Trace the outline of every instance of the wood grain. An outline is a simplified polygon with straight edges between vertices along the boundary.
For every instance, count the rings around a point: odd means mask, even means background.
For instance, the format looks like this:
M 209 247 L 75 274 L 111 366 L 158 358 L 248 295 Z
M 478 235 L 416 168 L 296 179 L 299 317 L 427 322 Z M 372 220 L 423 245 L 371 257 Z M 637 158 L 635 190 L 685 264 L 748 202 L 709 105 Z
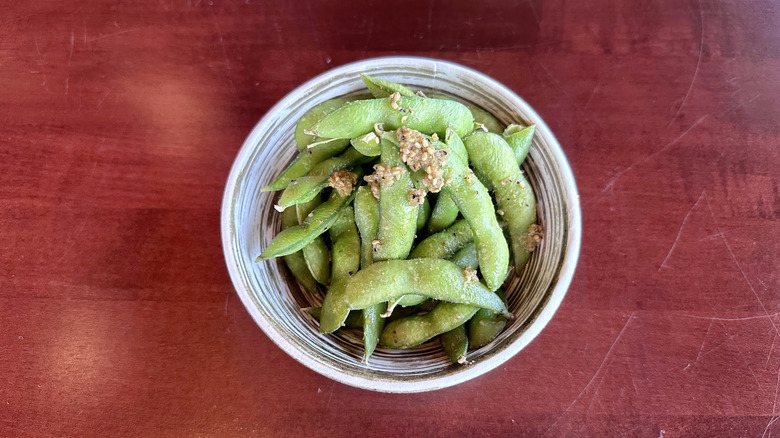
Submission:
M 259 0 L 9 1 L 0 20 L 0 317 L 0 436 L 396 436 L 402 434 L 438 436 L 765 436 L 780 433 L 778 398 L 780 379 L 780 222 L 780 9 L 770 1 L 526 1 L 507 6 L 500 2 L 400 2 L 391 9 L 379 1 L 263 2 Z M 511 362 L 483 377 L 446 390 L 409 396 L 377 394 L 340 385 L 312 372 L 284 354 L 257 328 L 234 294 L 223 263 L 219 234 L 219 209 L 223 186 L 234 155 L 253 125 L 274 102 L 308 78 L 345 62 L 389 54 L 432 56 L 465 64 L 500 80 L 529 102 L 555 132 L 573 167 L 583 203 L 584 239 L 578 270 L 564 304 L 544 332 Z

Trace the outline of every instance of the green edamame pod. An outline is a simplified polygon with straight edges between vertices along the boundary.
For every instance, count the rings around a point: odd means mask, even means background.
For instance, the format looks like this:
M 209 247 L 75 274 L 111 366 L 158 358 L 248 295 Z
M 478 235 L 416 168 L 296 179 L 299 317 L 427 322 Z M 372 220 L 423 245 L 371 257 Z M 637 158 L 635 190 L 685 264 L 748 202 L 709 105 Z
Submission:
M 386 303 L 379 303 L 362 310 L 363 342 L 364 340 L 364 362 L 368 364 L 368 360 L 373 353 L 379 342 L 379 338 L 384 327 L 386 320 L 380 316 L 385 312 L 387 306 Z M 353 311 L 352 313 L 357 313 Z
M 308 215 L 303 224 L 285 229 L 275 236 L 262 253 L 257 257 L 256 262 L 293 253 L 302 249 L 315 238 L 329 229 L 338 218 L 343 206 L 354 198 L 354 192 L 346 196 L 342 196 L 335 189 L 328 200 L 315 209 Z
M 446 145 L 451 153 L 455 154 L 465 163 L 469 163 L 468 157 L 468 153 L 466 148 L 460 136 L 452 130 L 448 129 L 446 133 L 445 139 Z
M 356 223 L 361 237 L 361 268 L 365 268 L 373 263 L 373 247 L 372 243 L 376 238 L 379 226 L 379 202 L 372 194 L 368 186 L 360 186 L 357 190 L 356 196 L 354 202 L 354 211 Z
M 535 130 L 535 125 L 525 127 L 516 124 L 512 124 L 507 127 L 503 134 L 504 138 L 512 149 L 517 161 L 519 165 L 524 161 L 530 149 L 532 143 Z
M 444 188 L 457 204 L 462 215 L 468 222 L 474 234 L 474 240 L 479 260 L 480 270 L 487 285 L 492 290 L 496 290 L 503 282 L 506 275 L 509 259 L 509 250 L 501 229 L 495 216 L 495 209 L 486 187 L 478 181 L 465 163 L 455 154 L 451 154 L 447 164 L 443 167 L 445 180 L 451 181 Z
M 393 93 L 396 92 L 403 96 L 414 96 L 414 93 L 407 86 L 390 81 L 372 77 L 361 73 L 361 78 L 371 93 L 376 98 L 384 98 L 389 96 Z
M 363 326 L 363 320 L 361 312 L 357 311 L 353 311 L 355 312 L 350 312 L 344 323 L 344 327 L 354 329 L 361 329 Z M 318 321 L 320 321 L 322 308 L 320 307 L 308 307 L 303 309 Z
M 483 309 L 479 309 L 468 323 L 468 331 L 470 348 L 474 349 L 479 348 L 492 342 L 503 330 L 507 322 L 507 318 L 502 314 Z M 495 292 L 505 304 L 506 302 L 505 295 L 501 289 Z
M 430 203 L 426 197 L 424 200 L 423 204 L 418 206 L 418 212 L 416 226 L 416 231 L 418 232 L 425 228 L 431 214 L 431 210 Z
M 313 294 L 317 293 L 317 286 L 314 278 L 308 269 L 303 254 L 299 251 L 285 256 L 284 260 L 293 277 L 309 292 Z M 282 212 L 281 219 L 281 229 L 283 230 L 297 225 L 295 210 L 290 207 Z
M 262 191 L 275 191 L 284 189 L 294 180 L 307 174 L 318 164 L 340 153 L 349 146 L 349 141 L 345 139 L 339 139 L 339 140 L 323 144 L 312 149 L 301 151 L 296 159 L 270 184 L 262 189 Z
M 453 303 L 467 304 L 500 312 L 506 312 L 506 307 L 497 296 L 481 283 L 466 280 L 464 273 L 457 265 L 446 260 L 436 259 L 413 259 L 411 260 L 390 260 L 376 263 L 358 272 L 348 283 L 342 306 L 348 309 L 362 309 L 378 303 L 389 301 L 408 293 L 422 295 L 432 298 Z
M 475 128 L 484 126 L 489 132 L 501 133 L 504 129 L 503 124 L 496 119 L 492 114 L 479 107 L 472 105 L 467 105 L 474 119 Z M 458 99 L 444 93 L 434 92 L 427 93 L 427 97 L 437 99 L 461 101 Z
M 490 113 L 481 108 L 474 106 L 468 106 L 469 109 L 474 117 L 475 129 L 479 128 L 483 128 L 490 132 L 501 134 L 505 128 L 503 124 Z
M 366 185 L 358 188 L 354 203 L 355 220 L 361 239 L 361 259 L 360 265 L 363 270 L 373 263 L 373 242 L 377 236 L 379 225 L 379 203 Z M 362 310 L 362 317 L 364 348 L 364 361 L 367 361 L 375 349 L 381 332 L 385 322 L 381 315 L 386 311 L 386 303 L 380 303 Z
M 377 167 L 377 176 L 381 177 L 380 170 L 390 178 L 383 178 L 392 180 L 392 186 L 385 182 L 380 182 L 380 196 L 379 200 L 380 212 L 379 230 L 377 236 L 378 244 L 374 252 L 374 260 L 403 259 L 407 257 L 413 244 L 417 221 L 418 205 L 410 203 L 410 193 L 414 187 L 411 179 L 410 172 L 401 159 L 399 148 L 383 138 L 381 146 L 382 167 Z M 392 168 L 400 169 L 400 172 L 391 172 Z
M 336 98 L 319 103 L 308 110 L 301 118 L 296 125 L 294 132 L 294 139 L 299 150 L 305 150 L 311 143 L 315 141 L 315 136 L 307 132 L 319 122 L 328 114 L 347 103 L 357 100 L 370 97 L 366 95 L 358 95 L 356 96 L 342 97 Z
M 438 198 L 431 213 L 428 225 L 428 232 L 432 234 L 440 231 L 452 225 L 457 218 L 459 211 L 457 206 L 450 196 L 445 193 L 440 193 Z
M 304 247 L 302 251 L 307 266 L 310 272 L 317 282 L 327 285 L 330 278 L 330 258 L 329 249 L 322 237 L 317 237 Z M 311 211 L 322 203 L 320 196 L 315 196 L 312 200 L 296 205 L 294 209 L 296 213 L 298 224 L 302 224 L 305 219 Z
M 424 258 L 432 258 L 449 259 L 457 251 L 474 240 L 474 234 L 469 224 L 466 220 L 461 220 L 456 222 L 448 228 L 430 236 L 421 241 L 409 254 L 409 259 Z
M 465 304 L 441 303 L 432 311 L 424 315 L 409 316 L 392 322 L 386 325 L 380 338 L 380 342 L 387 347 L 399 349 L 409 348 L 419 345 L 436 336 L 450 331 L 462 325 L 476 313 L 477 307 Z
M 366 156 L 379 156 L 381 152 L 379 137 L 373 132 L 369 132 L 367 135 L 354 138 L 350 141 L 351 145 L 362 154 Z
M 298 178 L 289 184 L 282 193 L 278 202 L 278 205 L 283 208 L 303 202 L 307 202 L 317 196 L 321 190 L 327 187 L 329 177 L 335 172 L 363 164 L 370 160 L 355 149 L 350 147 L 341 155 L 322 161 L 312 168 L 308 175 Z
M 450 259 L 455 264 L 462 268 L 469 267 L 473 269 L 477 269 L 479 265 L 478 264 L 478 260 L 476 250 L 473 243 L 469 243 L 461 249 L 454 254 Z
M 340 305 L 344 298 L 345 289 L 350 279 L 360 269 L 360 240 L 355 223 L 353 210 L 351 206 L 347 206 L 329 232 L 333 245 L 332 278 L 331 285 L 326 294 L 322 308 L 320 322 L 320 333 L 329 333 L 337 329 L 343 324 L 349 313 L 349 309 L 345 309 Z
M 452 363 L 465 364 L 467 361 L 467 351 L 469 347 L 469 339 L 466 330 L 465 324 L 461 324 L 461 325 L 441 335 L 440 340 L 443 348 Z
M 318 283 L 326 285 L 330 282 L 330 252 L 328 246 L 322 237 L 318 236 L 302 249 L 302 252 L 308 268 L 312 275 Z
M 530 253 L 526 242 L 530 226 L 536 222 L 536 203 L 532 189 L 530 185 L 522 174 L 511 149 L 504 139 L 499 134 L 476 132 L 466 139 L 465 143 L 471 161 L 475 168 L 480 170 L 490 181 L 494 189 L 499 210 L 496 211 L 502 216 L 509 232 L 516 270 L 520 270 L 528 260 Z
M 451 128 L 462 138 L 473 131 L 473 117 L 467 107 L 457 102 L 424 98 L 413 96 L 402 96 L 396 101 L 387 98 L 356 101 L 345 105 L 326 116 L 314 129 L 319 136 L 326 138 L 355 138 L 373 131 L 376 124 L 382 124 L 385 130 L 394 130 L 403 125 L 429 135 L 436 133 L 440 136 L 444 136 L 447 128 Z

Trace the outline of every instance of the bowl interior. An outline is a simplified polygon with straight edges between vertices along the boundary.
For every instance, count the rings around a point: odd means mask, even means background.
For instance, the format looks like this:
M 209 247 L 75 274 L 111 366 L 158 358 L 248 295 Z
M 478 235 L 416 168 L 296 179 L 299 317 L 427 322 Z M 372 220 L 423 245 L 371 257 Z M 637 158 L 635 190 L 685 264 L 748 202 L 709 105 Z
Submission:
M 365 60 L 332 70 L 308 82 L 292 92 L 267 113 L 248 137 L 235 162 L 228 181 L 223 206 L 223 244 L 230 274 L 239 295 L 257 323 L 281 348 L 308 367 L 329 377 L 354 386 L 388 392 L 416 392 L 449 386 L 477 376 L 501 364 L 528 344 L 550 319 L 562 300 L 571 279 L 579 250 L 580 234 L 579 201 L 570 169 L 552 133 L 529 106 L 505 87 L 477 72 L 455 64 L 431 59 L 394 57 Z M 279 215 L 273 208 L 279 192 L 260 192 L 261 188 L 271 182 L 297 154 L 292 134 L 297 120 L 314 104 L 339 96 L 366 92 L 359 73 L 365 73 L 405 84 L 414 90 L 445 92 L 489 111 L 505 124 L 518 123 L 537 125 L 534 143 L 523 168 L 537 196 L 539 220 L 545 229 L 545 237 L 522 272 L 512 274 L 505 284 L 508 307 L 515 315 L 495 341 L 469 354 L 470 365 L 451 365 L 436 339 L 409 350 L 390 350 L 378 347 L 368 364 L 362 362 L 363 346 L 360 332 L 342 330 L 330 335 L 319 335 L 315 321 L 300 308 L 321 304 L 323 298 L 308 293 L 296 283 L 280 259 L 257 263 L 253 261 L 279 230 Z

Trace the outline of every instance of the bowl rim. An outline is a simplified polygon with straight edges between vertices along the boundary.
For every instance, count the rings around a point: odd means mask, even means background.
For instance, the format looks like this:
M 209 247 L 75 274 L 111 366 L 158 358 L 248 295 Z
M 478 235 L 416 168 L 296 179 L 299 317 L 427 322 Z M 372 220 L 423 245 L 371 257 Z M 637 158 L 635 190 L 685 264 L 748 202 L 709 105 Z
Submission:
M 582 228 L 580 200 L 572 170 L 555 136 L 537 112 L 526 102 L 509 88 L 496 80 L 474 69 L 453 62 L 433 58 L 412 56 L 384 56 L 364 59 L 344 64 L 319 74 L 290 91 L 267 111 L 254 126 L 236 155 L 228 175 L 221 206 L 220 221 L 222 246 L 226 264 L 234 289 L 245 307 L 255 322 L 276 345 L 293 358 L 308 368 L 326 377 L 351 386 L 374 391 L 396 393 L 412 393 L 434 390 L 456 385 L 486 373 L 501 365 L 523 349 L 540 334 L 560 306 L 571 283 L 580 253 Z M 367 67 L 379 64 L 396 65 L 412 62 L 432 64 L 435 70 L 441 65 L 478 77 L 510 98 L 512 106 L 517 106 L 533 118 L 539 132 L 544 132 L 550 152 L 559 167 L 561 180 L 566 190 L 571 196 L 566 198 L 568 227 L 566 248 L 564 252 L 558 279 L 553 286 L 553 290 L 538 316 L 532 321 L 519 338 L 494 355 L 475 366 L 464 366 L 461 371 L 443 376 L 413 381 L 395 381 L 383 379 L 370 379 L 341 372 L 322 364 L 303 353 L 278 333 L 255 306 L 250 294 L 241 280 L 238 265 L 233 255 L 235 230 L 233 219 L 233 197 L 246 160 L 254 150 L 265 126 L 280 111 L 320 82 L 363 66 Z

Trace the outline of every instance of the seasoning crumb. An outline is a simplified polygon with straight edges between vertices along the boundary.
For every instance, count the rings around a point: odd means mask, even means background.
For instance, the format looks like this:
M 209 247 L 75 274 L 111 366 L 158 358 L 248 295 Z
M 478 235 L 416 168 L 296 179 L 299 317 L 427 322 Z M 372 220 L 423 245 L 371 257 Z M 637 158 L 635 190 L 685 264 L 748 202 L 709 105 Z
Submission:
M 334 188 L 343 197 L 348 196 L 352 191 L 357 181 L 357 174 L 346 170 L 342 170 L 333 173 L 328 180 L 328 185 Z
M 434 141 L 438 141 L 439 139 L 438 135 L 439 134 L 435 133 L 431 136 L 431 140 Z
M 506 213 L 503 210 L 499 209 L 495 211 L 497 212 L 496 213 L 502 216 Z
M 529 252 L 534 251 L 541 241 L 544 236 L 544 230 L 542 226 L 538 224 L 531 224 L 528 229 L 528 233 L 525 238 L 525 245 Z
M 525 188 L 525 183 L 521 180 L 520 179 L 519 184 L 521 188 Z
M 380 164 L 376 164 L 374 167 L 374 173 L 367 175 L 363 178 L 368 184 L 372 192 L 376 199 L 379 199 L 380 193 L 380 185 L 384 185 L 388 187 L 392 186 L 396 180 L 399 180 L 406 170 L 402 167 L 390 167 Z
M 399 109 L 399 107 L 397 103 L 400 99 L 400 93 L 396 91 L 389 96 L 389 99 L 391 103 L 391 107 L 394 109 Z
M 477 276 L 477 272 L 476 270 L 472 268 L 467 266 L 462 270 L 464 278 L 464 285 L 467 284 L 472 283 L 476 283 L 479 281 Z
M 428 97 L 422 92 L 424 91 L 418 90 L 415 94 L 420 97 L 424 97 L 422 98 Z
M 371 242 L 373 251 L 379 251 L 381 247 L 381 243 L 380 240 L 376 239 Z
M 410 205 L 415 206 L 423 205 L 426 194 L 426 191 L 421 188 L 416 188 L 411 190 L 408 194 L 408 198 Z
M 379 137 L 381 137 L 384 132 L 384 128 L 382 123 L 375 123 L 374 126 L 374 130 L 375 134 Z
M 506 185 L 510 179 L 506 178 L 500 181 L 502 185 Z
M 285 209 L 286 208 L 279 206 L 281 205 L 273 205 L 274 209 L 279 212 L 283 212 Z
M 401 123 L 404 124 L 406 123 L 408 116 L 403 116 L 401 119 Z
M 441 191 L 444 181 L 441 167 L 447 163 L 448 151 L 445 149 L 436 150 L 431 141 L 418 131 L 405 127 L 401 127 L 396 130 L 396 136 L 399 142 L 401 159 L 414 171 L 424 168 L 426 173 L 423 179 L 423 185 L 430 191 L 434 193 Z

